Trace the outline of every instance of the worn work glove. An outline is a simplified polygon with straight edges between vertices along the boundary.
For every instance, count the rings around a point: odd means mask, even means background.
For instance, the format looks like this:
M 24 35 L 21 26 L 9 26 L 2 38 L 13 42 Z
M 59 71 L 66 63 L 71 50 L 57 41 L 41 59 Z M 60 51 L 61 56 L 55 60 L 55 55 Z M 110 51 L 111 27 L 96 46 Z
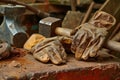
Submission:
M 4 59 L 8 57 L 9 57 L 10 53 L 11 46 L 6 42 L 1 40 L 0 41 L 0 60 Z
M 45 63 L 49 61 L 50 59 L 52 63 L 57 64 L 61 64 L 66 62 L 67 55 L 63 46 L 61 43 L 61 42 L 63 39 L 64 38 L 54 37 L 52 38 L 47 38 L 39 43 L 33 47 L 31 51 L 33 54 L 34 58 L 35 58 L 40 61 Z
M 74 34 L 73 39 L 71 47 L 71 51 L 74 53 L 75 53 L 75 58 L 79 60 L 81 59 L 86 60 L 90 57 L 94 57 L 96 56 L 98 51 L 99 51 L 103 44 L 107 35 L 109 29 L 114 25 L 116 21 L 114 17 L 107 13 L 100 11 L 101 12 L 97 12 L 89 22 L 81 25 L 80 24 L 79 28 L 77 28 L 75 35 Z

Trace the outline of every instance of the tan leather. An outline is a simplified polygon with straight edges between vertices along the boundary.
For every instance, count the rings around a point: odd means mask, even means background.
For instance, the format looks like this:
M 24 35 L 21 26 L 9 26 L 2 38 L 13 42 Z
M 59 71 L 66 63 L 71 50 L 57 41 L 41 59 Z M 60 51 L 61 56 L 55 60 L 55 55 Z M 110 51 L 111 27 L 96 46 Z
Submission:
M 71 50 L 74 54 L 75 52 L 75 58 L 78 60 L 82 60 L 80 59 L 86 60 L 90 57 L 96 57 L 96 56 L 98 52 L 101 48 L 103 44 L 108 33 L 108 30 L 114 25 L 116 21 L 114 17 L 111 15 L 105 12 L 101 11 L 100 11 L 96 13 L 88 23 L 85 23 L 79 26 L 76 31 L 75 36 L 74 34 L 73 39 L 71 47 Z
M 42 41 L 47 38 L 45 38 L 45 37 L 39 34 L 32 34 L 29 39 L 28 39 L 24 45 L 24 49 L 31 50 L 31 48 L 37 44 L 37 43 Z

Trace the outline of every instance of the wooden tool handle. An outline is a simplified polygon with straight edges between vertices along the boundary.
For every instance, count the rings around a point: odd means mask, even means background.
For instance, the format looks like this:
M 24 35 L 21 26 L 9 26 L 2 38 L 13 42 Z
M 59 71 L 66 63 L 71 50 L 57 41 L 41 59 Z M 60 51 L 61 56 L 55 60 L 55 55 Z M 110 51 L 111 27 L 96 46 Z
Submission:
M 117 26 L 114 26 L 115 28 L 109 38 L 110 39 L 117 41 L 120 40 L 120 29 L 119 31 L 120 27 L 120 23 L 119 22 Z
M 76 9 L 77 1 L 75 0 L 70 0 L 71 5 L 71 9 L 72 11 L 76 11 Z
M 70 35 L 72 31 L 72 29 L 64 28 L 58 27 L 55 29 L 55 33 L 58 35 L 60 35 L 70 37 Z
M 25 6 L 27 9 L 33 12 L 42 18 L 48 17 L 50 15 L 48 13 L 40 11 L 40 10 L 33 7 L 22 2 L 21 2 L 14 0 L 0 0 L 0 2 L 12 4 L 17 5 L 15 4 Z
M 89 7 L 85 15 L 81 24 L 85 23 L 87 20 L 93 8 L 95 3 L 94 4 L 93 0 Z
M 120 43 L 117 41 L 110 40 L 108 41 L 107 42 L 104 46 L 109 49 L 120 52 Z M 56 34 L 59 35 L 70 37 L 72 36 L 70 35 L 72 31 L 72 29 L 65 28 L 57 27 L 55 31 Z
M 115 51 L 120 52 L 120 42 L 115 41 L 111 40 L 109 40 L 106 45 L 107 48 Z

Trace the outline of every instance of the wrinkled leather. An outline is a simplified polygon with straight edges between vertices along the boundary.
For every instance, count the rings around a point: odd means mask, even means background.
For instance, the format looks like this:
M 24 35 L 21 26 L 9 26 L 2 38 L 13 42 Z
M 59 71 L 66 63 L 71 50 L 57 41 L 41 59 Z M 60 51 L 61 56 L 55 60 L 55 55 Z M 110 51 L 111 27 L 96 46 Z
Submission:
M 75 52 L 75 58 L 79 60 L 84 59 L 82 60 L 86 60 L 90 57 L 95 57 L 103 44 L 107 35 L 109 29 L 114 25 L 116 21 L 114 17 L 111 15 L 107 13 L 103 12 L 97 12 L 89 22 L 81 25 L 77 28 L 76 29 L 75 36 L 74 34 L 73 39 L 71 47 L 71 50 L 74 54 Z
M 32 52 L 34 57 L 38 60 L 42 62 L 46 62 L 45 63 L 49 61 L 49 59 L 52 63 L 57 64 L 61 64 L 66 62 L 67 55 L 64 48 L 63 47 L 62 42 L 61 44 L 60 38 L 56 37 L 52 37 L 54 38 L 48 38 L 39 43 L 35 46 L 32 48 L 31 52 Z

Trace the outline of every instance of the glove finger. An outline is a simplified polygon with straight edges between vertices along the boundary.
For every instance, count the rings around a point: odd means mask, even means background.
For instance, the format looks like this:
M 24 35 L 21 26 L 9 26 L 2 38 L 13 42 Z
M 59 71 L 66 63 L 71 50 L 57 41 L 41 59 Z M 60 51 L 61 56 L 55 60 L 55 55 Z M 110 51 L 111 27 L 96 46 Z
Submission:
M 98 39 L 94 44 L 92 47 L 92 49 L 89 55 L 91 57 L 95 57 L 96 56 L 98 51 L 101 47 L 104 41 L 105 37 L 102 37 L 98 38 Z
M 89 56 L 90 51 L 87 47 L 86 49 L 81 57 L 81 59 L 86 60 L 90 57 Z
M 77 48 L 77 49 L 75 53 L 75 58 L 79 60 L 80 60 L 82 55 L 83 55 L 83 51 L 84 52 L 86 47 L 88 44 L 87 34 L 85 34 L 82 39 L 82 41 Z
M 45 63 L 49 61 L 49 57 L 45 49 L 37 53 L 33 54 L 34 58 L 40 61 Z
M 74 54 L 76 50 L 76 49 L 79 45 L 82 40 L 83 36 L 84 36 L 84 32 L 82 30 L 82 34 L 81 32 L 77 32 L 73 38 L 73 40 L 71 46 L 71 50 Z
M 59 56 L 59 52 L 58 52 L 53 48 L 51 46 L 47 49 L 48 51 L 48 55 L 52 63 L 57 64 L 58 64 L 62 63 L 62 59 L 60 55 Z
M 64 48 L 63 47 L 59 40 L 56 40 L 54 43 L 54 45 L 56 49 L 54 49 L 55 54 L 56 53 L 59 53 L 60 57 L 62 58 L 63 62 L 66 62 L 67 55 Z M 53 48 L 54 48 L 54 47 L 53 46 Z
M 57 38 L 58 37 L 54 37 L 52 38 L 48 38 L 35 45 L 32 49 L 31 52 L 34 52 L 41 49 L 44 45 L 46 46 L 47 44 L 48 46 L 50 42 L 51 44 L 51 42 L 56 40 Z
M 91 49 L 89 55 L 90 57 L 94 57 L 97 53 L 97 50 L 99 50 L 96 45 L 97 45 L 99 41 L 98 40 L 89 48 Z
M 59 47 L 60 54 L 62 59 L 66 61 L 67 55 L 64 48 L 63 47 Z
M 88 41 L 88 45 L 86 47 L 86 49 L 85 49 L 81 58 L 84 60 L 87 60 L 88 59 L 91 48 L 90 47 L 92 44 L 93 39 L 91 38 L 89 38 Z
M 54 37 L 52 38 L 48 38 L 42 41 L 33 47 L 31 50 L 32 53 L 36 53 L 45 48 L 51 45 L 52 42 L 53 44 L 53 40 L 54 42 L 57 38 L 58 37 Z

